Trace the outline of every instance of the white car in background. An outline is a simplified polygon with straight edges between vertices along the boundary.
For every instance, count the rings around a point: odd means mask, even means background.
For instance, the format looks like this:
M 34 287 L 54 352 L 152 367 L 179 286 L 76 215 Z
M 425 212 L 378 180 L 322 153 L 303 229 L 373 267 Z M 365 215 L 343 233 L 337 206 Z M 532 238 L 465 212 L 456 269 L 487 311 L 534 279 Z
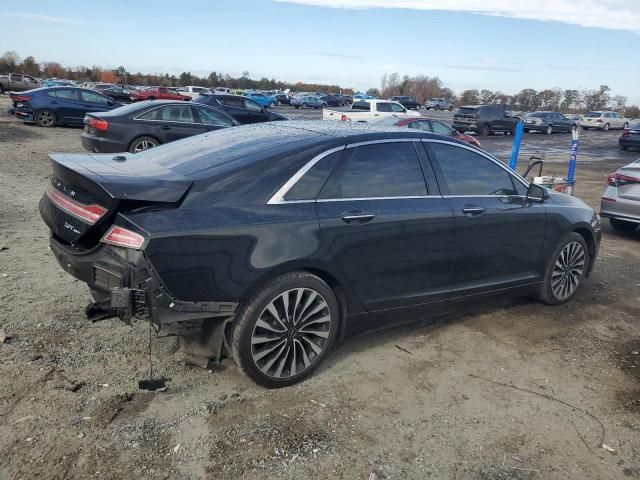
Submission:
M 579 125 L 586 130 L 590 128 L 600 129 L 606 131 L 610 129 L 622 129 L 627 128 L 629 124 L 629 120 L 621 116 L 619 113 L 611 111 L 590 111 L 583 115 Z
M 211 92 L 208 88 L 196 86 L 185 86 L 177 89 L 180 94 L 186 96 L 193 98 L 199 95 L 204 94 L 211 94 Z
M 354 102 L 351 107 L 340 109 L 323 109 L 323 120 L 335 120 L 359 122 L 367 122 L 376 120 L 380 118 L 394 116 L 399 118 L 410 117 L 421 117 L 418 111 L 410 111 L 398 102 L 379 100 L 363 100 Z

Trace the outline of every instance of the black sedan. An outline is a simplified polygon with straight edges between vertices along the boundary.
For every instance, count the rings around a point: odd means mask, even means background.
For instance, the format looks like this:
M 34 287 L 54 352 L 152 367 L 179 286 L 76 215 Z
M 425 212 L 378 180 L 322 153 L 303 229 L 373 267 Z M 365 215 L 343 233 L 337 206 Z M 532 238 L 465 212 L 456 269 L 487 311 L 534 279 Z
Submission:
M 101 90 L 102 94 L 113 99 L 121 102 L 128 103 L 131 101 L 131 97 L 132 91 L 128 89 L 118 86 L 111 87 Z
M 635 148 L 640 149 L 640 122 L 634 122 L 628 128 L 624 129 L 619 139 L 619 145 L 621 150 L 625 151 L 631 148 Z
M 570 132 L 577 126 L 578 122 L 567 117 L 560 113 L 547 111 L 540 111 L 527 114 L 524 119 L 524 131 L 529 132 L 538 131 L 547 134 L 551 134 L 555 132 Z
M 255 101 L 250 98 L 244 96 L 227 94 L 203 94 L 194 98 L 192 102 L 208 105 L 223 110 L 241 124 L 288 120 L 285 116 L 272 112 L 262 107 Z
M 495 292 L 530 293 L 544 303 L 555 306 L 569 301 L 592 270 L 598 254 L 601 232 L 597 214 L 581 200 L 530 184 L 492 156 L 449 137 L 408 129 L 387 129 L 345 122 L 294 121 L 236 127 L 198 136 L 137 154 L 116 157 L 64 154 L 51 155 L 54 172 L 40 204 L 40 213 L 51 231 L 50 247 L 63 269 L 89 285 L 94 301 L 86 310 L 90 319 L 139 317 L 152 321 L 158 331 L 181 336 L 181 346 L 194 348 L 204 360 L 229 355 L 243 371 L 264 387 L 289 386 L 309 376 L 343 335 L 384 316 L 389 320 L 417 306 Z
M 397 102 L 403 105 L 405 108 L 419 110 L 422 105 L 412 97 L 408 96 L 393 96 L 389 100 Z
M 199 105 L 177 101 L 152 101 L 148 100 L 128 105 L 103 113 L 87 113 L 84 119 L 85 128 L 81 138 L 84 148 L 90 151 L 107 153 L 126 152 L 136 153 L 166 143 L 218 129 L 239 125 L 239 123 L 222 111 L 203 105 Z
M 326 95 L 319 98 L 320 100 L 330 107 L 341 107 L 345 105 L 345 102 L 339 97 L 330 95 Z

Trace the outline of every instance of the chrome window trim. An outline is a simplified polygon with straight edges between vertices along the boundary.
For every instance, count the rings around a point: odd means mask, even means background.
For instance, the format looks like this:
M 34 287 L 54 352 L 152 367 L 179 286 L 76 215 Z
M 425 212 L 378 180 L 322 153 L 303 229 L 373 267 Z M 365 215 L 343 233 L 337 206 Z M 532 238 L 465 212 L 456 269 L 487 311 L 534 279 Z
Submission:
M 182 104 L 168 105 L 166 104 L 157 106 L 143 112 L 132 118 L 132 120 L 136 121 L 155 122 L 161 122 L 178 123 L 188 125 L 215 126 L 213 127 L 227 127 L 236 126 L 235 124 L 227 125 L 215 125 L 196 122 L 173 121 L 171 120 L 155 120 L 139 118 L 140 116 L 148 113 L 155 110 L 169 106 L 188 106 L 193 108 L 197 108 L 202 107 L 206 109 L 208 107 L 208 109 L 218 112 L 215 108 L 204 105 L 195 106 L 188 103 L 184 105 Z M 192 117 L 195 121 L 195 118 L 192 112 Z
M 381 139 L 352 143 L 333 148 L 321 153 L 312 159 L 299 170 L 281 187 L 269 199 L 266 203 L 268 205 L 294 203 L 307 203 L 319 201 L 341 201 L 350 199 L 324 199 L 302 200 L 293 200 L 287 201 L 284 198 L 291 188 L 317 163 L 322 159 L 327 156 L 338 151 L 361 146 L 374 144 L 385 143 L 410 142 L 418 142 L 422 139 L 418 137 L 414 138 Z M 372 197 L 353 199 L 350 200 L 361 200 L 374 199 L 378 200 L 388 198 L 388 199 L 405 198 L 432 198 L 429 196 L 423 196 L 413 197 L 408 196 L 404 197 Z M 441 196 L 431 196 L 435 198 Z
M 434 139 L 422 139 L 423 142 L 428 143 L 438 143 L 450 145 L 468 150 L 472 152 L 480 155 L 497 165 L 504 170 L 510 175 L 514 177 L 527 188 L 529 187 L 529 183 L 516 172 L 512 170 L 499 160 L 487 153 L 476 148 L 444 140 Z M 447 195 L 447 197 L 495 197 L 495 195 Z

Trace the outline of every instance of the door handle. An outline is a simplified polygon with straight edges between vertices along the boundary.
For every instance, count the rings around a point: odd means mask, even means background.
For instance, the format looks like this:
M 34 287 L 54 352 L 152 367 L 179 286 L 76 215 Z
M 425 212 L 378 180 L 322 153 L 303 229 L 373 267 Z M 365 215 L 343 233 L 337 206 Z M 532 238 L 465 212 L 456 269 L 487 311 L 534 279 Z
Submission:
M 485 209 L 484 207 L 469 205 L 471 206 L 465 206 L 462 208 L 462 212 L 467 215 L 475 216 L 484 213 Z
M 167 126 L 161 126 L 160 128 L 163 130 L 170 130 L 171 127 Z
M 372 220 L 376 215 L 362 212 L 345 212 L 342 217 L 342 219 L 345 223 L 349 223 L 360 224 L 367 223 Z

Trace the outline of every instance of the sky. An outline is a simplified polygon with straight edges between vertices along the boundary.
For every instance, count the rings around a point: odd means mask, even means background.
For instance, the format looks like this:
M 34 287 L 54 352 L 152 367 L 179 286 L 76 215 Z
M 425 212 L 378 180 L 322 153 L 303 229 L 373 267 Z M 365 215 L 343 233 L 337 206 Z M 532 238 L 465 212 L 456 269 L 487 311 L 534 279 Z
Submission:
M 32 0 L 28 2 L 0 0 L 0 53 L 13 49 L 22 57 L 32 55 L 39 61 L 57 61 L 67 66 L 100 65 L 111 69 L 123 64 L 129 71 L 179 73 L 185 71 L 204 76 L 213 71 L 239 76 L 247 70 L 251 77 L 339 85 L 360 90 L 378 86 L 384 73 L 437 76 L 456 93 L 469 88 L 498 90 L 511 95 L 525 88 L 597 89 L 602 83 L 611 86 L 612 93 L 627 96 L 630 103 L 640 104 L 640 60 L 637 46 L 640 39 L 640 0 L 209 0 L 191 0 L 186 3 L 161 0 L 135 2 L 103 0 L 99 2 Z

